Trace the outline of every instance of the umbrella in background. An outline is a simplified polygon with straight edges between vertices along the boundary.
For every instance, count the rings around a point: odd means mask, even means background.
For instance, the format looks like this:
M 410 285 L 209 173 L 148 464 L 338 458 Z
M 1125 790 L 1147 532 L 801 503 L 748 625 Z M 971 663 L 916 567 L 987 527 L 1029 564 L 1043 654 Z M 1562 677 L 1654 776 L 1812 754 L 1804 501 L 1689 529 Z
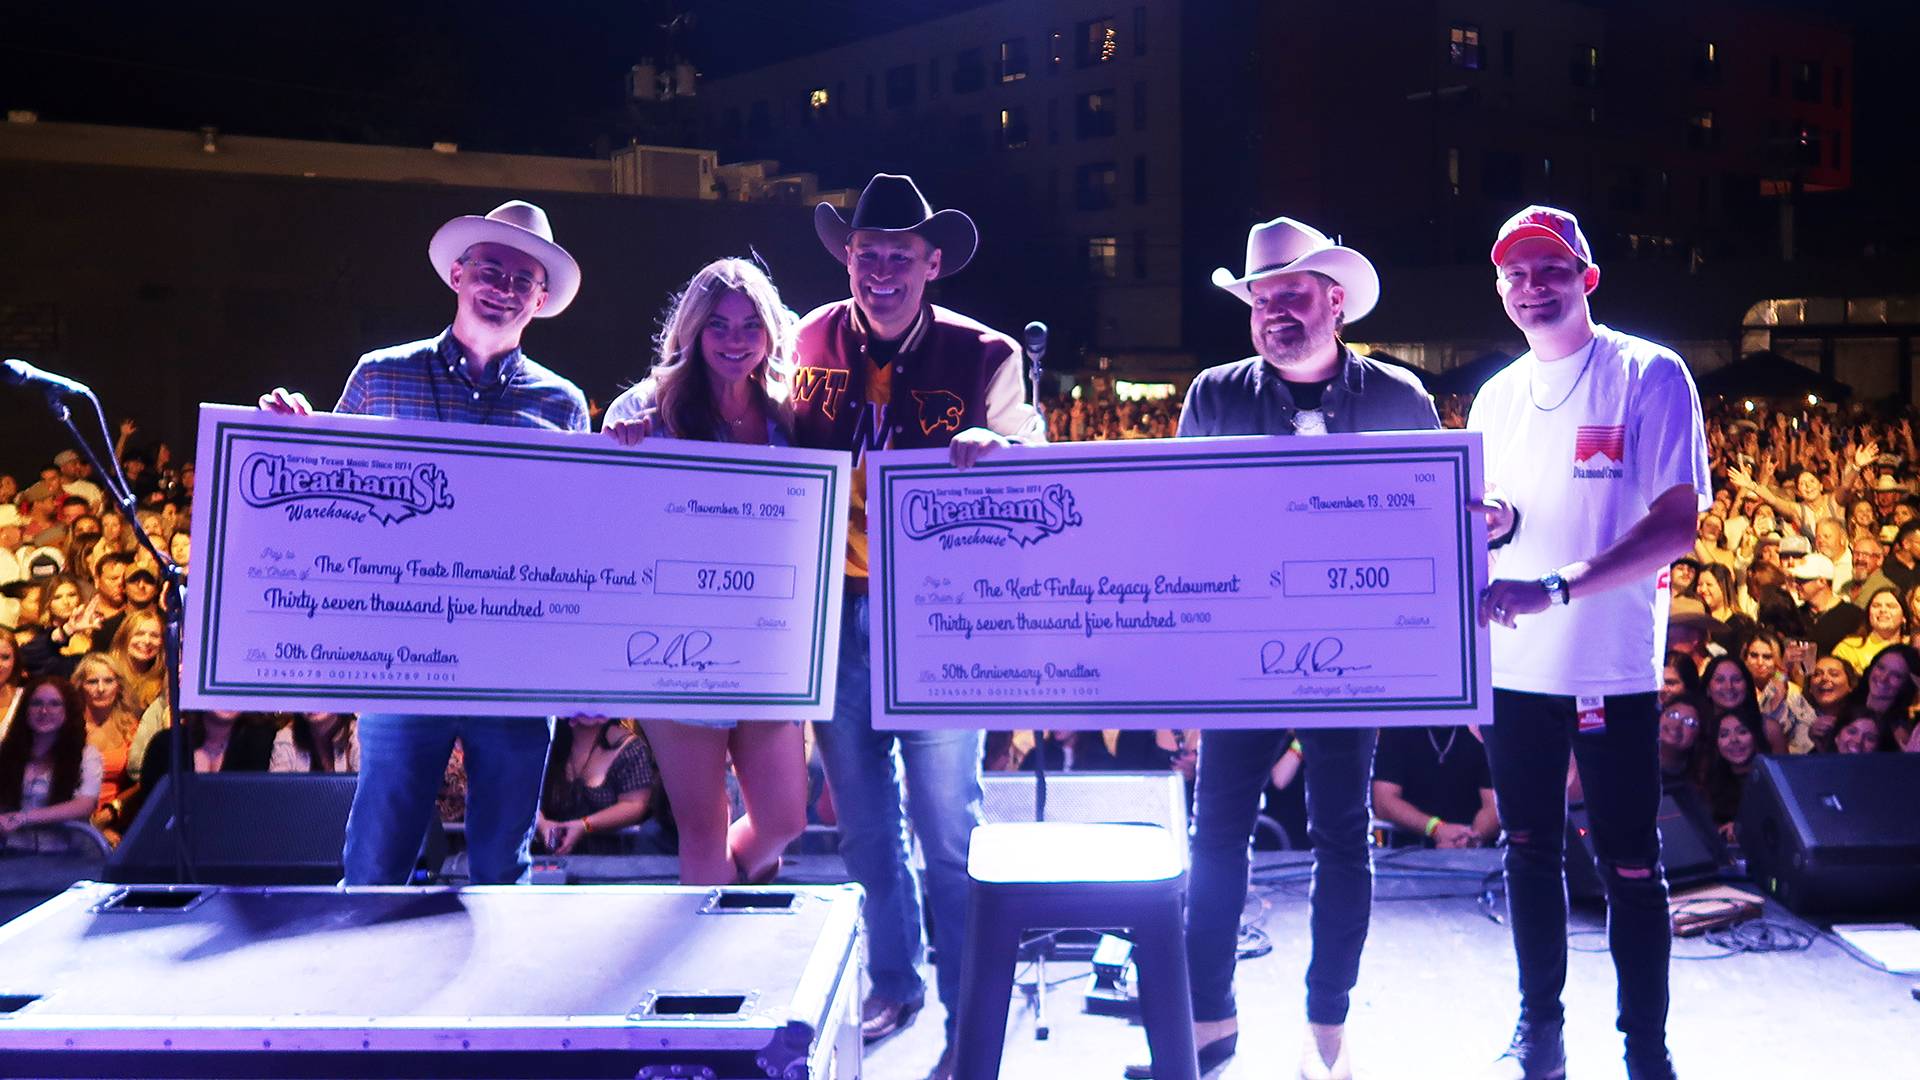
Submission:
M 1701 396 L 1748 397 L 1798 397 L 1811 394 L 1826 400 L 1844 400 L 1852 395 L 1850 386 L 1771 351 L 1756 351 L 1745 355 L 1736 361 L 1709 373 L 1696 381 Z

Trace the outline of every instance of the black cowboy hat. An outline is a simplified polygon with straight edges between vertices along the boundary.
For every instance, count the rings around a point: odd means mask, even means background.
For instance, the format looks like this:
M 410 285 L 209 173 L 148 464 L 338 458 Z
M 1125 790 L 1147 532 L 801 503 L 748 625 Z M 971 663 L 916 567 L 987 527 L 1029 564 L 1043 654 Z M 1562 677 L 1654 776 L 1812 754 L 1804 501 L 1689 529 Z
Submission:
M 827 203 L 817 204 L 814 219 L 817 235 L 831 254 L 844 261 L 848 238 L 853 231 L 908 232 L 919 235 L 941 252 L 940 279 L 954 275 L 967 265 L 978 246 L 978 232 L 972 219 L 960 210 L 946 209 L 934 212 L 911 178 L 903 175 L 876 174 L 862 192 L 849 220 L 842 217 L 838 209 Z

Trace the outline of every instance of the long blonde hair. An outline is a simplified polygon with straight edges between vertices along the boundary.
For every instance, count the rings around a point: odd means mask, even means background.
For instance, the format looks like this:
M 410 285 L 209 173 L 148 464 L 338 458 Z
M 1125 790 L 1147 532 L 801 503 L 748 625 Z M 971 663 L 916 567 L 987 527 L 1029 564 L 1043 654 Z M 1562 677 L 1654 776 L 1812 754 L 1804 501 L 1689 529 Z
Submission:
M 728 257 L 711 262 L 694 275 L 684 290 L 673 299 L 656 340 L 656 358 L 646 381 L 651 385 L 651 395 L 667 434 L 677 437 L 716 440 L 725 428 L 707 365 L 700 349 L 700 336 L 721 297 L 729 292 L 741 294 L 753 305 L 768 337 L 767 358 L 748 376 L 764 412 L 785 428 L 786 381 L 796 317 L 784 304 L 771 280 L 759 266 L 740 258 Z
M 136 714 L 140 714 L 166 691 L 168 671 L 165 660 L 164 623 L 156 609 L 129 609 L 114 636 L 108 651 L 110 657 L 120 668 L 125 681 L 130 706 Z M 164 636 L 161 649 L 145 671 L 138 669 L 128 651 L 128 645 L 135 631 L 149 623 Z
M 130 702 L 131 678 L 109 655 L 91 651 L 79 659 L 69 681 L 84 694 L 85 681 L 93 669 L 103 669 L 114 676 L 120 688 L 119 698 L 112 706 L 105 723 L 97 729 L 92 728 L 90 708 L 89 713 L 90 736 L 104 740 L 110 736 L 113 741 L 98 744 L 107 747 L 125 741 L 130 741 L 138 724 L 138 716 L 134 713 Z

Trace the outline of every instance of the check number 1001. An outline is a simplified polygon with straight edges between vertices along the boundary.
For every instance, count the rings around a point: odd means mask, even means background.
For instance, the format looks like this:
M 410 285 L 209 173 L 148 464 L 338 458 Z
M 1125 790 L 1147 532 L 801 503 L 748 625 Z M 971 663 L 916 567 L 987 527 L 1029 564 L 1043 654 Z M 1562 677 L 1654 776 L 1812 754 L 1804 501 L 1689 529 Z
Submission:
M 1289 597 L 1322 597 L 1344 595 L 1391 595 L 1430 594 L 1434 591 L 1434 563 L 1428 558 L 1290 561 L 1270 574 L 1270 584 Z

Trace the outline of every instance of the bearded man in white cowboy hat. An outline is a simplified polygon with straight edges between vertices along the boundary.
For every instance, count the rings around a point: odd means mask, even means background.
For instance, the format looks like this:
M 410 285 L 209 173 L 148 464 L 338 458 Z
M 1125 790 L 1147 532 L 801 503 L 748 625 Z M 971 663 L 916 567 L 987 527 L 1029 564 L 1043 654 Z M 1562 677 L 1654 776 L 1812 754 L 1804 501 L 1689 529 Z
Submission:
M 1194 802 L 1187 936 L 1196 1044 L 1203 1072 L 1224 1062 L 1236 1050 L 1238 1025 L 1233 983 L 1239 924 L 1249 880 L 1249 845 L 1269 773 L 1284 753 L 1300 755 L 1314 863 L 1310 908 L 1311 950 L 1306 976 L 1308 1029 L 1299 1070 L 1302 1077 L 1351 1077 L 1344 1023 L 1369 923 L 1372 884 L 1368 836 L 1374 728 L 1299 730 L 1211 730 L 1202 736 Z M 1366 257 L 1299 221 L 1283 216 L 1251 228 L 1243 273 L 1217 268 L 1211 281 L 1249 305 L 1253 357 L 1203 370 L 1188 389 L 1178 436 L 1311 435 L 1368 431 L 1433 429 L 1441 426 L 1431 397 L 1410 373 L 1356 354 L 1341 341 L 1342 328 L 1372 312 L 1381 293 L 1377 273 Z M 1151 1069 L 1135 1066 L 1128 1076 L 1151 1076 Z
M 792 396 L 796 445 L 853 451 L 857 470 L 867 449 L 948 447 L 952 462 L 962 468 L 1009 441 L 1044 442 L 1044 423 L 1025 397 L 1021 351 L 1009 336 L 926 300 L 927 286 L 964 268 L 978 245 L 974 222 L 959 210 L 933 211 L 910 177 L 881 174 L 871 179 L 848 220 L 827 203 L 816 207 L 815 228 L 828 253 L 847 269 L 851 297 L 809 312 L 797 328 Z M 923 849 L 939 959 L 936 979 L 952 1036 L 961 958 L 965 953 L 968 841 L 981 816 L 982 731 L 874 731 L 870 703 L 865 482 L 856 475 L 851 491 L 847 576 L 835 717 L 817 729 L 849 872 L 865 888 L 871 994 L 863 1007 L 863 1032 L 869 1040 L 885 1037 L 912 1019 L 926 995 L 917 966 L 924 952 L 919 881 L 909 862 L 902 817 L 903 804 Z M 955 1051 L 951 1038 L 933 1077 L 951 1075 Z M 905 763 L 906 791 L 895 765 L 896 754 Z
M 519 345 L 530 320 L 557 316 L 572 302 L 580 286 L 581 272 L 571 254 L 554 242 L 547 216 L 540 207 L 515 199 L 484 215 L 450 220 L 434 234 L 427 249 L 433 269 L 456 295 L 454 323 L 435 336 L 365 354 L 354 368 L 334 411 L 340 413 L 583 432 L 590 430 L 586 399 L 577 386 L 524 355 Z M 344 856 L 347 885 L 394 885 L 407 883 L 426 835 L 454 741 L 462 745 L 468 784 L 466 831 L 471 881 L 476 884 L 511 883 L 523 878 L 552 729 L 549 717 L 483 717 L 370 714 L 360 716 L 361 769 L 348 824 Z M 258 400 L 262 409 L 292 415 L 312 412 L 305 395 L 278 387 Z

